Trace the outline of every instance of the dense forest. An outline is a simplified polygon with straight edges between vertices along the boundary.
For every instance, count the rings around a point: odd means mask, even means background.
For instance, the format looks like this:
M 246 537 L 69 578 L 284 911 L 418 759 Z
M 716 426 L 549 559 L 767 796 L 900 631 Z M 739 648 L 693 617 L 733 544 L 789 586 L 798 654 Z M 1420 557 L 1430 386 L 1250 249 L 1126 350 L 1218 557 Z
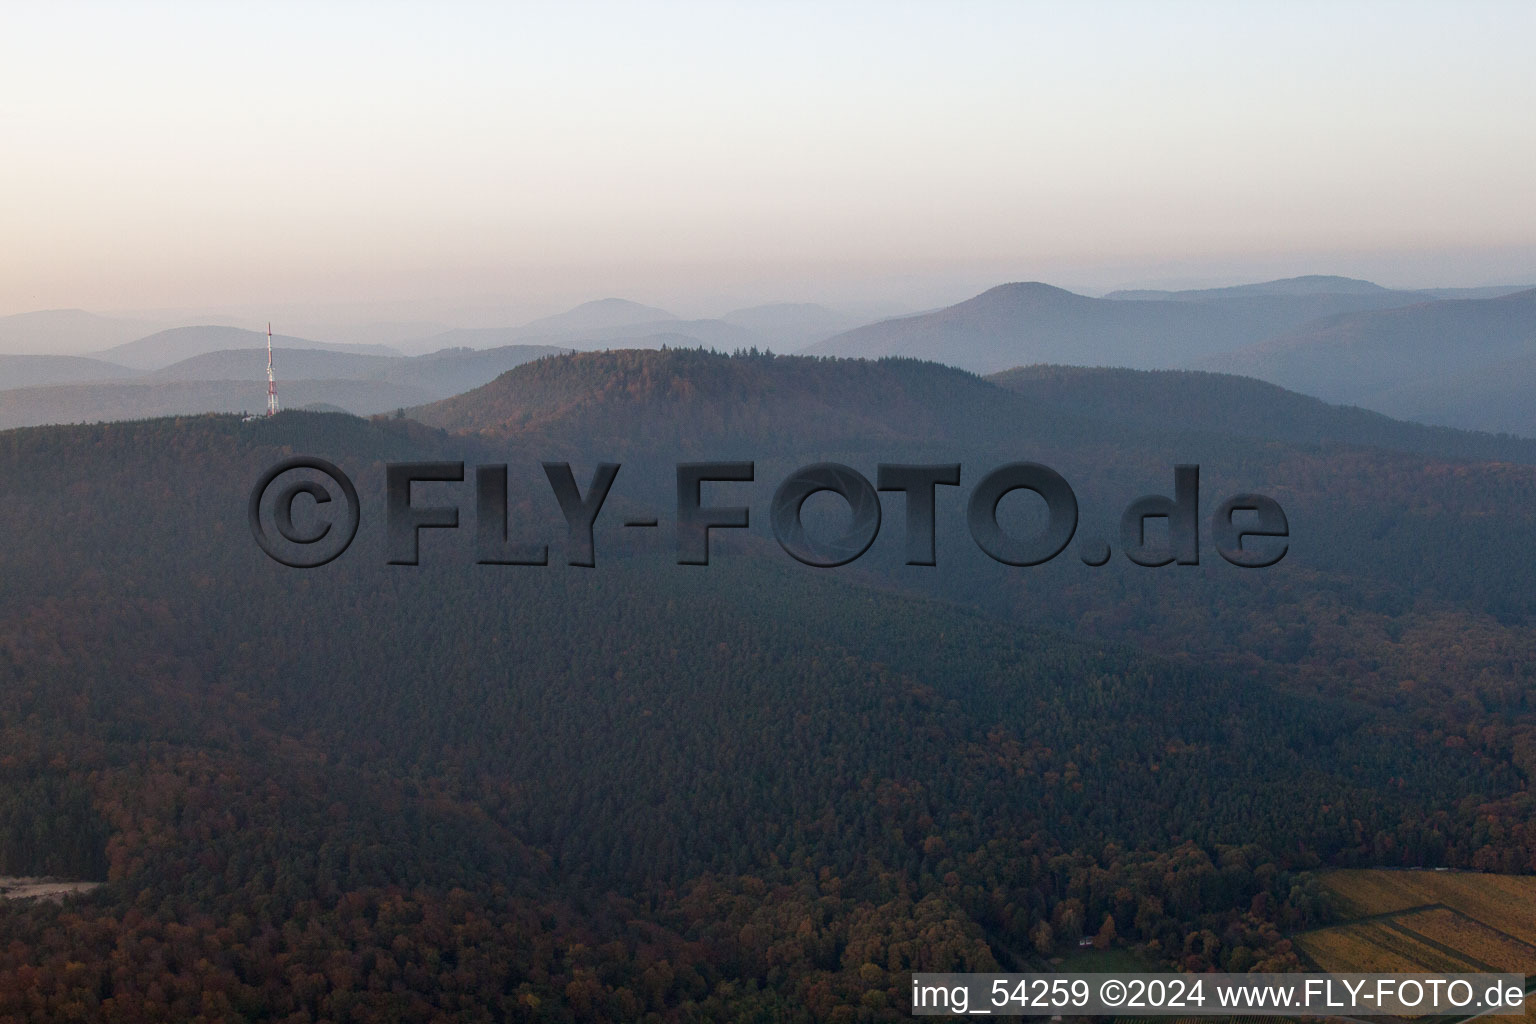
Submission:
M 1087 939 L 1186 970 L 1293 969 L 1290 935 L 1332 913 L 1312 870 L 1333 864 L 1536 871 L 1536 709 L 1531 706 L 1536 588 L 1510 568 L 1531 562 L 1536 471 L 1519 458 L 1474 460 L 1485 438 L 1437 431 L 1428 446 L 1351 435 L 1356 418 L 1239 437 L 1192 406 L 1164 429 L 917 361 L 856 362 L 669 351 L 601 353 L 531 362 L 468 396 L 380 420 L 292 412 L 258 422 L 206 417 L 0 432 L 0 873 L 104 880 L 105 886 L 64 903 L 0 903 L 0 1020 L 883 1020 L 903 1016 L 908 971 L 1034 967 Z M 1079 493 L 1084 532 L 1110 536 L 1119 509 L 1143 492 L 1171 493 L 1174 463 L 1200 463 L 1203 508 L 1238 490 L 1271 493 L 1291 517 L 1292 553 L 1273 570 L 1238 570 L 1206 548 L 1199 566 L 1084 565 L 1073 552 L 1032 570 L 991 563 L 964 533 L 963 496 L 987 468 L 1020 458 L 1057 467 Z M 962 462 L 966 476 L 939 499 L 938 566 L 904 566 L 898 501 L 870 554 L 841 570 L 811 570 L 781 552 L 766 525 L 773 486 L 796 465 L 841 460 L 873 478 L 877 462 Z M 461 507 L 461 529 L 426 531 L 419 567 L 386 564 L 383 465 L 410 459 L 509 464 L 515 528 L 552 544 L 548 567 L 475 565 L 473 482 L 429 486 Z M 350 551 L 319 570 L 285 569 L 252 542 L 244 505 L 261 471 L 289 453 L 328 458 L 357 481 L 363 526 Z M 758 475 L 715 499 L 752 505 L 753 529 L 717 533 L 709 568 L 676 565 L 669 531 L 676 461 L 751 457 Z M 624 463 L 597 527 L 595 569 L 565 565 L 563 519 L 537 462 L 569 458 L 583 487 L 596 461 Z M 662 528 L 637 534 L 617 524 L 646 511 Z

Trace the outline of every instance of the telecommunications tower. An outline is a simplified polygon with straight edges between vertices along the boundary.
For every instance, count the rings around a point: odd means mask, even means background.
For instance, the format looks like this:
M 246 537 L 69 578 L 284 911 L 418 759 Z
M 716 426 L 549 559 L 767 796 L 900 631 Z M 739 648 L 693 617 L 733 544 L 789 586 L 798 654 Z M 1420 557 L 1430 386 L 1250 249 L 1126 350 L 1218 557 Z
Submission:
M 273 364 L 271 322 L 267 326 L 267 349 L 268 359 L 267 374 L 268 384 L 267 415 L 271 416 L 279 411 Z

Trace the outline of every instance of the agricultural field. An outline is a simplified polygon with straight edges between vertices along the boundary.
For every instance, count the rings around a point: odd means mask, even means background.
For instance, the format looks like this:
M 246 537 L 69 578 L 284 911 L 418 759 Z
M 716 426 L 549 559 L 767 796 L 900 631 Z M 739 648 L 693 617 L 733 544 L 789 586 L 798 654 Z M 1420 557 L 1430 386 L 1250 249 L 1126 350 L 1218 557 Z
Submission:
M 1463 872 L 1411 871 L 1364 869 L 1327 872 L 1322 879 L 1350 918 L 1362 918 L 1393 914 L 1414 908 L 1443 906 L 1495 929 L 1536 949 L 1536 876 L 1518 876 Z
M 1297 949 L 1319 969 L 1336 972 L 1511 972 L 1536 976 L 1536 877 L 1460 872 L 1365 870 L 1329 871 L 1321 880 L 1335 898 L 1348 923 L 1304 933 L 1296 938 Z M 1536 1015 L 1528 1005 L 1526 1020 L 1536 1020 Z

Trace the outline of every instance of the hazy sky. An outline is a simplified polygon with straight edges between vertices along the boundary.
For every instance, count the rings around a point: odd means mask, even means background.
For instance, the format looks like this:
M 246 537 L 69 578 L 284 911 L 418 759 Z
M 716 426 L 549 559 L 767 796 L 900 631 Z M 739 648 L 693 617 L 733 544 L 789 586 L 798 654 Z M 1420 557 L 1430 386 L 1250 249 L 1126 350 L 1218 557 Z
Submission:
M 1536 4 L 881 3 L 862 4 L 20 4 L 7 7 L 0 52 L 0 314 L 50 307 L 251 309 L 327 303 L 390 316 L 474 307 L 549 308 L 612 293 L 701 313 L 774 298 L 933 303 L 1006 279 L 1039 278 L 1085 289 L 1167 280 L 1250 280 L 1313 271 L 1351 273 L 1399 285 L 1497 283 L 1536 280 Z

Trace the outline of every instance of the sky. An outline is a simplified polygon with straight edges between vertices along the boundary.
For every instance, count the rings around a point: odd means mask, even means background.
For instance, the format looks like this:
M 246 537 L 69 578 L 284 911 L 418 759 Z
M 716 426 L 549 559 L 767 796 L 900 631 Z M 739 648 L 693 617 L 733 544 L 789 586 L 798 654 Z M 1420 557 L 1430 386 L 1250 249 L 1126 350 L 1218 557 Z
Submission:
M 1520 3 L 882 3 L 428 4 L 22 4 L 7 10 L 0 50 L 0 315 L 65 306 L 104 311 L 323 309 L 354 318 L 433 318 L 472 326 L 616 294 L 697 316 L 780 299 L 910 309 L 959 299 L 1002 280 L 1039 279 L 1090 292 L 1125 286 L 1233 283 L 1306 273 L 1344 273 L 1398 286 L 1500 284 L 1536 281 L 1536 4 Z

